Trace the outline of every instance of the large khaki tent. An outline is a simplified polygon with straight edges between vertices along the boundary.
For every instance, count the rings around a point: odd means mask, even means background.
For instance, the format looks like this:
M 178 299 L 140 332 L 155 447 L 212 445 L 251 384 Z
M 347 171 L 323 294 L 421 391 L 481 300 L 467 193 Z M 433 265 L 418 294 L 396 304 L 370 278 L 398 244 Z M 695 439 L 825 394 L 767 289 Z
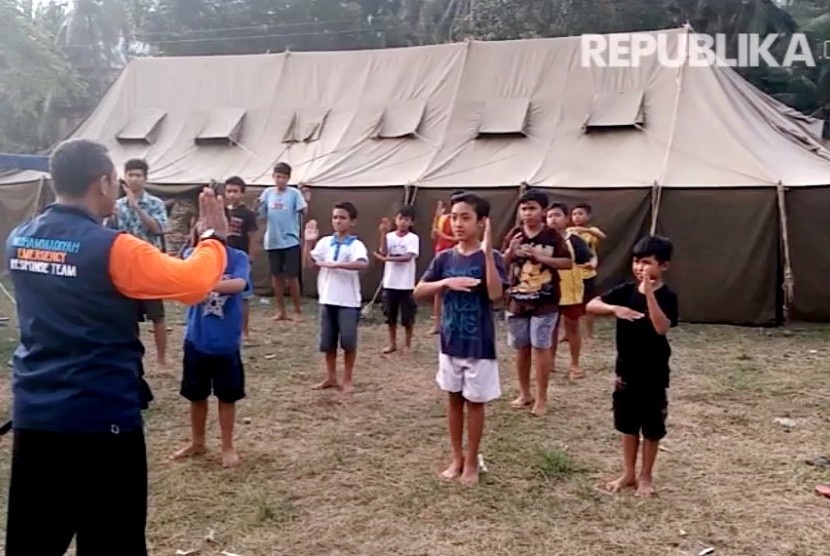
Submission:
M 143 58 L 133 60 L 76 135 L 107 143 L 117 163 L 143 156 L 150 162 L 153 188 L 167 197 L 190 196 L 199 184 L 237 174 L 255 185 L 268 186 L 274 162 L 287 161 L 295 167 L 294 179 L 312 187 L 312 215 L 326 228 L 330 206 L 337 200 L 352 200 L 361 212 L 358 231 L 372 248 L 377 246 L 377 221 L 408 199 L 419 211 L 417 227 L 424 239 L 421 266 L 427 265 L 432 246 L 427 236 L 435 203 L 460 186 L 482 193 L 494 203 L 494 217 L 502 234 L 513 224 L 517 196 L 525 184 L 546 189 L 555 200 L 593 203 L 596 223 L 610 235 L 601 252 L 604 285 L 626 277 L 631 244 L 652 227 L 675 240 L 676 256 L 670 280 L 680 295 L 684 320 L 752 324 L 775 323 L 785 303 L 785 283 L 791 286 L 793 316 L 811 319 L 830 319 L 830 290 L 824 285 L 830 270 L 830 219 L 830 154 L 814 134 L 815 123 L 760 93 L 728 67 L 683 65 L 675 69 L 659 63 L 656 56 L 642 60 L 638 67 L 613 68 L 582 64 L 580 37 L 499 42 L 470 42 L 413 48 L 366 51 L 178 58 Z M 35 209 L 43 195 L 34 175 L 25 179 L 7 178 L 0 195 L 5 223 Z M 689 29 L 658 32 L 681 58 Z M 381 272 L 374 267 L 363 280 L 364 296 L 372 296 Z M 305 290 L 314 294 L 314 275 L 306 275 Z

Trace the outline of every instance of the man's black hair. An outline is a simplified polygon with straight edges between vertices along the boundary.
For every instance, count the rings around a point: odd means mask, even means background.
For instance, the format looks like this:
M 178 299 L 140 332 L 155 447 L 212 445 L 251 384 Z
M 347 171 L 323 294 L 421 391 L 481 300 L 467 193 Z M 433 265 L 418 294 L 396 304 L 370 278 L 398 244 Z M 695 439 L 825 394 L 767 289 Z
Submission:
M 573 209 L 581 209 L 585 210 L 587 214 L 591 214 L 592 212 L 592 206 L 588 203 L 582 202 L 584 203 L 579 203 L 574 206 Z
M 147 162 L 142 159 L 135 158 L 127 161 L 124 167 L 125 174 L 131 171 L 140 170 L 146 179 L 148 177 L 149 167 Z
M 232 185 L 237 186 L 243 194 L 246 192 L 246 183 L 241 177 L 237 176 L 233 176 L 228 178 L 225 182 L 225 186 Z
M 409 218 L 413 220 L 415 219 L 416 212 L 414 207 L 410 205 L 402 205 L 398 210 L 396 214 L 405 218 Z
M 670 239 L 665 237 L 648 235 L 639 240 L 633 249 L 633 258 L 640 259 L 653 256 L 658 263 L 665 263 L 670 262 L 673 254 L 673 245 Z
M 52 184 L 56 194 L 78 199 L 84 197 L 94 181 L 102 177 L 111 175 L 114 169 L 114 165 L 108 154 L 105 146 L 99 143 L 83 139 L 74 139 L 63 142 L 55 149 L 50 158 L 50 171 L 52 179 Z
M 467 192 L 462 192 L 461 194 L 455 195 L 451 198 L 451 204 L 466 203 L 473 207 L 478 220 L 485 218 L 490 216 L 491 208 L 491 204 L 485 199 L 475 194 Z
M 292 169 L 290 165 L 281 161 L 280 163 L 276 164 L 274 168 L 274 174 L 280 174 L 288 176 L 290 178 L 292 173 Z
M 336 202 L 332 209 L 339 209 L 343 210 L 347 212 L 351 220 L 355 220 L 358 216 L 358 212 L 355 206 L 350 202 L 346 201 Z
M 536 202 L 544 210 L 548 206 L 549 200 L 547 194 L 540 190 L 536 189 L 528 189 L 523 193 L 519 199 L 519 205 L 531 202 Z
M 566 216 L 570 215 L 569 214 L 569 208 L 567 204 L 560 202 L 552 202 L 548 208 L 548 210 L 557 209 L 559 209 Z

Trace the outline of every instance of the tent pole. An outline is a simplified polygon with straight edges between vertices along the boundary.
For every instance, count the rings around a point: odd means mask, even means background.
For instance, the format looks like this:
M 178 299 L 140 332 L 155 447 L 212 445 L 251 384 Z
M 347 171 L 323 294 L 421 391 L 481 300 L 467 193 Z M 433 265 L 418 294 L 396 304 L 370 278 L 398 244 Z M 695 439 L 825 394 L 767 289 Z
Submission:
M 657 180 L 655 180 L 652 187 L 651 196 L 651 223 L 649 229 L 649 235 L 655 235 L 657 231 L 657 227 L 662 197 L 662 187 L 658 184 Z
M 790 254 L 790 246 L 788 232 L 788 223 L 786 207 L 786 191 L 781 181 L 778 181 L 776 187 L 779 216 L 779 222 L 781 230 L 782 246 L 784 262 L 784 281 L 782 286 L 784 291 L 784 297 L 783 316 L 785 325 L 789 320 L 789 314 L 791 306 L 794 300 L 794 285 L 795 283 Z

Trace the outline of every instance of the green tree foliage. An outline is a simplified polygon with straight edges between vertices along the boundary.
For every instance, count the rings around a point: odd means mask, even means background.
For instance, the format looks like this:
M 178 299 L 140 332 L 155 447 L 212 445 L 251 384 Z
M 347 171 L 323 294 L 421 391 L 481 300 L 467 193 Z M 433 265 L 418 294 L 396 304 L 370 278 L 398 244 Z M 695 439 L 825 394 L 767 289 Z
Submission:
M 10 0 L 0 0 L 0 151 L 31 152 L 47 146 L 49 139 L 38 134 L 40 119 L 52 91 L 60 89 L 69 95 L 78 91 L 77 77 L 63 53 L 55 47 L 52 38 L 35 24 L 31 16 L 31 4 L 17 3 Z

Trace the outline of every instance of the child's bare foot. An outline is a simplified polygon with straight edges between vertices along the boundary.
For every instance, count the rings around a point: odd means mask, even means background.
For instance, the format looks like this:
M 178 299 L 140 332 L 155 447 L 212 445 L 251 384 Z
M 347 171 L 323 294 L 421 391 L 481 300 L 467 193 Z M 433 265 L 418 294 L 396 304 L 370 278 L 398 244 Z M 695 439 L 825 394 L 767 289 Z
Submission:
M 312 387 L 313 390 L 323 390 L 330 389 L 339 388 L 339 383 L 335 380 L 327 379 L 319 383 Z
M 436 335 L 440 333 L 440 327 L 437 325 L 436 325 L 432 327 L 429 333 L 431 335 Z
M 173 454 L 170 458 L 171 460 L 176 461 L 205 454 L 207 450 L 204 444 L 196 444 L 192 443 L 187 446 L 179 450 Z
M 303 318 L 301 313 L 294 313 L 290 319 L 287 319 L 295 323 L 299 323 L 303 322 Z
M 572 366 L 569 370 L 569 376 L 570 380 L 580 380 L 585 378 L 585 374 L 580 367 L 576 366 Z
M 547 401 L 537 401 L 531 410 L 531 414 L 538 417 L 544 416 L 547 410 Z
M 349 394 L 353 392 L 354 388 L 352 383 L 350 382 L 343 382 L 342 387 L 342 392 L 345 394 Z
M 452 480 L 458 477 L 462 474 L 463 466 L 463 461 L 453 461 L 445 470 L 440 473 L 440 477 L 446 480 Z
M 517 409 L 523 409 L 528 407 L 532 405 L 534 401 L 533 399 L 528 397 L 528 398 L 520 396 L 510 404 L 512 408 Z
M 393 353 L 397 351 L 397 347 L 395 346 L 386 346 L 382 351 L 382 355 L 387 355 Z
M 236 466 L 239 462 L 239 458 L 234 449 L 227 450 L 222 450 L 222 466 L 226 468 L 230 468 Z
M 286 313 L 282 312 L 281 313 L 277 313 L 272 319 L 274 321 L 284 321 L 288 320 Z
M 404 356 L 408 356 L 411 355 L 412 351 L 412 350 L 411 346 L 406 346 L 402 349 L 402 353 L 400 353 Z
M 616 493 L 626 488 L 637 487 L 637 482 L 635 478 L 626 476 L 624 475 L 618 479 L 610 482 L 606 484 L 606 489 L 612 493 Z
M 479 480 L 479 471 L 477 461 L 473 466 L 465 465 L 460 479 L 460 482 L 466 486 L 473 486 L 477 484 Z
M 651 479 L 646 479 L 641 477 L 637 486 L 637 489 L 634 496 L 641 497 L 650 497 L 655 495 L 656 491 L 654 487 Z

